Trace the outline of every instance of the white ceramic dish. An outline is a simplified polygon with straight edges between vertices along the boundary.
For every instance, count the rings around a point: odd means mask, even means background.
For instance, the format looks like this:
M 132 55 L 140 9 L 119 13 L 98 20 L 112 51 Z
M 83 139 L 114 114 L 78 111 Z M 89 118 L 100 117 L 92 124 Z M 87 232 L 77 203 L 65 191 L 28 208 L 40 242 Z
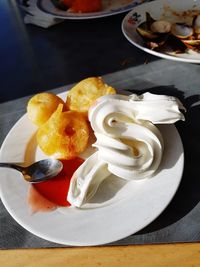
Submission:
M 98 192 L 93 200 L 82 209 L 71 208 L 61 208 L 51 212 L 36 213 L 31 215 L 27 201 L 27 194 L 30 185 L 21 178 L 20 173 L 9 169 L 1 169 L 0 176 L 0 195 L 3 203 L 10 214 L 19 224 L 29 231 L 37 236 L 50 241 L 65 245 L 84 246 L 105 244 L 111 242 L 119 240 L 137 232 L 146 226 L 162 213 L 174 196 L 181 180 L 183 170 L 184 156 L 182 143 L 179 135 L 174 125 L 164 125 L 159 127 L 163 135 L 165 146 L 164 156 L 159 171 L 153 178 L 140 181 L 133 181 L 126 183 L 122 180 L 114 176 L 107 179 L 100 187 Z M 0 155 L 0 161 L 24 162 L 29 163 L 38 160 L 44 157 L 37 147 L 35 137 L 36 129 L 25 114 L 14 126 L 8 134 L 1 148 Z M 61 96 L 65 99 L 65 93 Z
M 60 10 L 54 6 L 50 0 L 38 0 L 37 3 L 38 8 L 44 12 L 54 16 L 58 18 L 67 19 L 90 19 L 104 17 L 113 15 L 128 11 L 132 9 L 135 6 L 144 2 L 146 0 L 102 0 L 103 5 L 103 9 L 102 10 L 98 12 L 84 13 L 73 13 L 68 11 L 64 11 Z
M 200 14 L 200 0 L 156 0 L 151 2 L 140 5 L 135 7 L 127 14 L 123 20 L 122 25 L 122 31 L 125 36 L 132 44 L 146 52 L 162 58 L 178 61 L 192 63 L 200 63 L 200 53 L 195 52 L 190 50 L 189 53 L 184 53 L 176 55 L 171 55 L 160 52 L 155 51 L 150 49 L 146 47 L 142 39 L 136 31 L 137 26 L 146 19 L 145 14 L 148 11 L 154 19 L 165 19 L 172 22 L 186 22 L 191 19 L 192 15 L 196 14 Z M 188 14 L 187 16 L 184 14 Z

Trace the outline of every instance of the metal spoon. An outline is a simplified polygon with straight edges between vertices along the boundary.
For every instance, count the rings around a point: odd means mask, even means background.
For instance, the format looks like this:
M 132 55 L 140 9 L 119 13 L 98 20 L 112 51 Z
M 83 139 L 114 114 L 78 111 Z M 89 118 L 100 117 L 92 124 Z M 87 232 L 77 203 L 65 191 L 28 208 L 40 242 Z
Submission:
M 11 163 L 0 163 L 0 167 L 11 168 L 21 172 L 25 180 L 29 182 L 34 183 L 45 181 L 50 179 L 54 177 L 58 174 L 59 174 L 63 167 L 63 165 L 61 161 L 54 159 L 45 159 L 34 163 L 31 165 L 26 167 Z

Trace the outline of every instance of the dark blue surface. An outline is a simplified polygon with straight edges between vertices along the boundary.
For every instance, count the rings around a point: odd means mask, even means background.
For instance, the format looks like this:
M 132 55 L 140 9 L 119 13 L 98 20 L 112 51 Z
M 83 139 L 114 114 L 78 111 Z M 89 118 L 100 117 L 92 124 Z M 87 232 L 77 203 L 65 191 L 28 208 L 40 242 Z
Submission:
M 130 44 L 123 35 L 121 28 L 121 23 L 125 13 L 104 18 L 100 18 L 92 20 L 67 20 L 60 24 L 47 29 L 40 28 L 34 25 L 25 25 L 23 21 L 23 15 L 14 1 L 8 1 L 0 0 L 0 41 L 1 51 L 0 56 L 1 60 L 0 71 L 0 102 L 11 100 L 42 91 L 51 89 L 78 81 L 89 76 L 95 76 L 117 71 L 134 65 L 143 64 L 147 61 L 158 59 L 141 51 Z

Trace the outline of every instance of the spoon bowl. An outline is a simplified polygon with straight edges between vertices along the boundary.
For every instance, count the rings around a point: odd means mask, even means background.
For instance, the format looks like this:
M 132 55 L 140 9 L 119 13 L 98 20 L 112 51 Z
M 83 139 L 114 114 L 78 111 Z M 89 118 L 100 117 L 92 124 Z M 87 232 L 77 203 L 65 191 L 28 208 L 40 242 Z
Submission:
M 63 166 L 62 162 L 56 159 L 48 158 L 50 159 L 47 159 L 41 160 L 30 165 L 25 167 L 17 164 L 11 163 L 0 163 L 0 167 L 9 168 L 11 168 L 21 172 L 25 180 L 31 183 L 36 183 L 48 180 L 53 178 L 60 173 L 63 167 Z

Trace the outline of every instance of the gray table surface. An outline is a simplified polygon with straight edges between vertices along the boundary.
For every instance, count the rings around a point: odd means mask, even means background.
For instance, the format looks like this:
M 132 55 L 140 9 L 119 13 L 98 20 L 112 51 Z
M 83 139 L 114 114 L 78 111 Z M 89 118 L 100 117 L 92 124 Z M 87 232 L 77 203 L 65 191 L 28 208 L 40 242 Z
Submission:
M 179 98 L 187 108 L 186 121 L 175 123 L 183 142 L 185 154 L 185 162 L 183 178 L 175 196 L 169 205 L 161 215 L 153 222 L 143 230 L 131 236 L 113 243 L 110 245 L 144 244 L 157 243 L 188 242 L 200 241 L 200 206 L 199 202 L 200 198 L 200 181 L 199 177 L 200 169 L 199 159 L 200 145 L 199 139 L 200 135 L 199 119 L 200 117 L 199 98 L 200 88 L 200 65 L 182 63 L 160 59 L 145 65 L 137 66 L 103 76 L 104 80 L 109 84 L 118 89 L 127 89 L 139 93 L 146 91 L 161 94 L 173 95 Z M 33 235 L 16 223 L 9 213 L 7 212 L 2 203 L 0 203 L 0 248 L 21 248 L 44 247 L 60 247 L 61 245 L 52 243 Z M 15 123 L 26 111 L 27 100 L 32 96 L 22 98 L 0 104 L 0 146 L 8 132 Z M 73 85 L 70 85 L 59 88 L 50 90 L 55 93 L 59 93 L 69 89 Z

